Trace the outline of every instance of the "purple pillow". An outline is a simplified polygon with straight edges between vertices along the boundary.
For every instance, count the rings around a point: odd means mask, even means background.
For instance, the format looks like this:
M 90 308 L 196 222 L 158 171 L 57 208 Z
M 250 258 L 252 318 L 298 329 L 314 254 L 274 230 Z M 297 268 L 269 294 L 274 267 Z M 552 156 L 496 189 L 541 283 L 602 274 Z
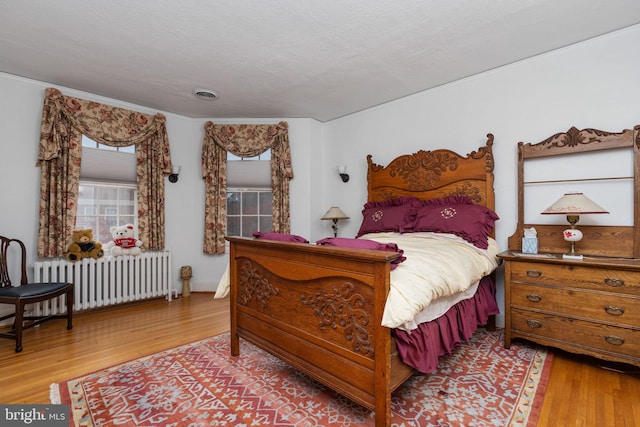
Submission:
M 253 232 L 253 236 L 257 239 L 270 240 L 279 241 L 294 242 L 305 243 L 309 243 L 309 241 L 303 237 L 297 235 L 281 233 L 273 232 Z
M 420 206 L 420 202 L 417 198 L 411 197 L 400 197 L 379 202 L 369 202 L 364 205 L 362 210 L 363 220 L 356 236 L 356 238 L 368 233 L 389 232 L 403 232 L 408 231 L 412 226 L 416 216 L 417 210 Z
M 437 203 L 425 203 L 418 211 L 413 229 L 414 232 L 425 231 L 455 234 L 477 247 L 483 249 L 488 249 L 488 238 L 491 234 L 495 225 L 495 221 L 499 219 L 498 215 L 490 209 L 481 205 L 470 203 L 450 203 L 454 201 L 449 199 L 449 203 L 445 202 Z
M 393 270 L 401 263 L 407 259 L 403 256 L 404 251 L 398 248 L 397 244 L 393 243 L 381 243 L 371 240 L 366 239 L 340 238 L 327 238 L 319 240 L 315 243 L 318 245 L 331 246 L 346 247 L 360 249 L 379 250 L 399 253 L 401 256 L 391 262 L 390 268 Z

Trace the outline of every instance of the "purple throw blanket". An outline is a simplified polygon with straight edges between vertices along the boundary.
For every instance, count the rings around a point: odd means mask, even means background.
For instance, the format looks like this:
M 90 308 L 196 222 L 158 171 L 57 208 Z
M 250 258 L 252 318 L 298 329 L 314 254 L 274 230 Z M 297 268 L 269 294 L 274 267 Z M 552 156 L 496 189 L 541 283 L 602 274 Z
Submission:
M 306 243 L 310 243 L 307 239 L 301 236 L 290 234 L 285 233 L 269 232 L 261 232 L 257 231 L 253 233 L 254 238 L 258 239 L 291 242 Z
M 379 250 L 399 253 L 401 256 L 391 262 L 390 270 L 393 270 L 407 258 L 403 256 L 404 251 L 398 248 L 397 244 L 393 243 L 388 243 L 384 244 L 372 240 L 355 238 L 327 238 L 319 240 L 315 244 L 320 245 L 346 247 L 360 249 Z

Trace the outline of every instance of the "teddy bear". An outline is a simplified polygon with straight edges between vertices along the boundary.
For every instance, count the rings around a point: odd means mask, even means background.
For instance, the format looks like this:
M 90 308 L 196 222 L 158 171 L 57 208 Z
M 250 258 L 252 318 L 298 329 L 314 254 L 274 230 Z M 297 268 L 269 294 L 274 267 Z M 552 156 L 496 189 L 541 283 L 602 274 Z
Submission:
M 141 248 L 143 242 L 134 237 L 134 224 L 127 224 L 120 226 L 111 226 L 110 231 L 114 240 L 105 245 L 106 250 L 108 250 L 112 256 L 129 255 L 138 256 L 141 252 Z
M 96 259 L 100 258 L 105 254 L 101 243 L 94 241 L 92 229 L 74 229 L 72 232 L 72 241 L 68 247 L 66 256 L 68 260 L 74 262 L 84 258 L 92 258 Z

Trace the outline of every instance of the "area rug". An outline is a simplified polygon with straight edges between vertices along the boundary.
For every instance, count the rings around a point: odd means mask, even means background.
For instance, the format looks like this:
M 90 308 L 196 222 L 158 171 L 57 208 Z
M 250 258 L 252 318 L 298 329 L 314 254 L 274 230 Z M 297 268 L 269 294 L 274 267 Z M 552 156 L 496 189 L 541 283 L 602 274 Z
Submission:
M 274 357 L 241 339 L 240 357 L 230 357 L 229 334 L 224 334 L 145 357 L 51 386 L 51 402 L 70 404 L 73 425 L 80 426 L 349 426 L 371 426 L 374 422 L 373 413 L 335 393 Z M 392 394 L 392 425 L 405 427 L 446 426 L 520 426 L 535 425 L 549 373 L 551 357 L 544 349 L 518 342 L 508 350 L 503 348 L 504 336 L 502 330 L 491 332 L 478 330 L 469 342 L 461 345 L 450 355 L 442 357 L 437 371 L 429 375 L 416 374 Z

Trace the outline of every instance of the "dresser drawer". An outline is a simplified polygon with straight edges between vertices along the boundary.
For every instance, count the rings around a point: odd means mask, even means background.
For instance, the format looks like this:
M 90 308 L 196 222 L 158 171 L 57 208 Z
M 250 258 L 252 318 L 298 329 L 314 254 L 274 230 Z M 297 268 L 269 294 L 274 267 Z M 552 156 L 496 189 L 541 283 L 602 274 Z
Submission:
M 511 306 L 531 309 L 568 315 L 574 317 L 579 317 L 623 325 L 630 327 L 640 327 L 640 297 L 630 296 L 608 293 L 599 293 L 563 288 L 555 288 L 544 286 L 520 283 L 511 285 Z
M 511 262 L 511 281 L 521 283 L 547 284 L 554 286 L 562 286 L 613 292 L 640 296 L 640 271 L 631 271 L 581 266 L 574 263 L 560 265 L 540 263 Z
M 587 348 L 593 350 L 630 356 L 634 359 L 636 364 L 640 361 L 640 330 L 636 330 L 600 324 L 592 322 L 517 309 L 512 309 L 511 316 L 511 329 L 517 336 L 518 332 L 528 335 L 540 337 L 544 342 L 546 337 L 561 344 Z M 547 340 L 546 344 L 555 345 Z

